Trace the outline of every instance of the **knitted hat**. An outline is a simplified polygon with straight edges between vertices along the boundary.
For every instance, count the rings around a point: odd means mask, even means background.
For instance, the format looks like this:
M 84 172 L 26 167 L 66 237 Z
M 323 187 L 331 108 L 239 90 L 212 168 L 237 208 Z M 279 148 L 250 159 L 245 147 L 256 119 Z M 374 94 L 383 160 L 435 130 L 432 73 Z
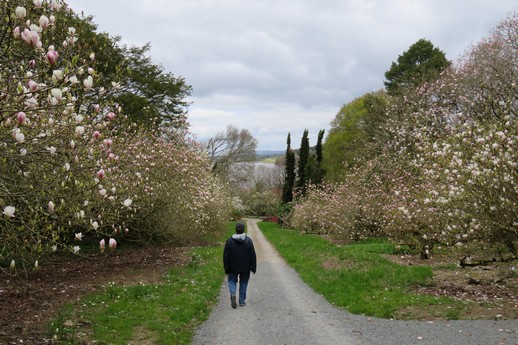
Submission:
M 245 225 L 242 223 L 237 223 L 236 226 L 236 233 L 243 233 L 245 229 Z

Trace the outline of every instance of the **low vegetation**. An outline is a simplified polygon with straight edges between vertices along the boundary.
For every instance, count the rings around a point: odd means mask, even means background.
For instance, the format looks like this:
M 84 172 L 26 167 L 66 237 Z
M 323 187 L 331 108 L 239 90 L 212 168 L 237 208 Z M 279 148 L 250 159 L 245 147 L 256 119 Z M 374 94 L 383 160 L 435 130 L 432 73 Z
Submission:
M 467 319 L 480 317 L 472 313 L 480 306 L 476 303 L 450 298 L 447 293 L 433 294 L 417 292 L 433 287 L 433 277 L 440 270 L 451 270 L 455 265 L 443 265 L 433 269 L 429 266 L 401 264 L 389 259 L 388 256 L 401 257 L 412 253 L 408 247 L 403 247 L 383 239 L 369 239 L 346 245 L 335 244 L 320 236 L 304 234 L 294 230 L 283 229 L 274 223 L 258 223 L 264 234 L 284 258 L 299 274 L 303 280 L 317 292 L 323 295 L 330 303 L 346 309 L 352 313 L 384 318 L 409 319 Z M 494 313 L 485 317 L 495 317 L 499 312 Z

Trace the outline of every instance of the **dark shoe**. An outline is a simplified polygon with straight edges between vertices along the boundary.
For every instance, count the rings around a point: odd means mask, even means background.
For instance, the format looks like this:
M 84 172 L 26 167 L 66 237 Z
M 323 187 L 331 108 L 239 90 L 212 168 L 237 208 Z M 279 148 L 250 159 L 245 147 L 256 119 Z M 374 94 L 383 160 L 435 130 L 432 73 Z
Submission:
M 241 307 L 246 306 L 246 303 L 244 302 L 242 303 L 240 303 L 239 306 Z
M 231 296 L 231 304 L 232 308 L 235 308 L 233 309 L 237 308 L 236 297 L 237 296 Z

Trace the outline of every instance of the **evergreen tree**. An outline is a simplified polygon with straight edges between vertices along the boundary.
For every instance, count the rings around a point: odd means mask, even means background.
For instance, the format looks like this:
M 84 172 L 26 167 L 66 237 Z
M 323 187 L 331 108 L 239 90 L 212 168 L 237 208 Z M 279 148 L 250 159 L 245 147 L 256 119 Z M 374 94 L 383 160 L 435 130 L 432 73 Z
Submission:
M 435 46 L 429 40 L 421 39 L 414 43 L 408 50 L 398 57 L 397 62 L 393 62 L 389 70 L 385 72 L 386 81 L 384 82 L 388 94 L 393 95 L 401 94 L 403 90 L 421 85 L 423 83 L 431 81 L 437 78 L 444 69 L 451 65 L 451 62 L 446 59 L 445 53 Z
M 322 148 L 322 143 L 325 130 L 323 130 L 323 129 L 319 131 L 316 147 L 315 146 L 316 154 L 316 159 L 319 165 L 321 165 L 323 159 Z
M 293 199 L 293 189 L 295 181 L 295 154 L 291 148 L 291 137 L 289 132 L 287 139 L 287 144 L 285 164 L 285 181 L 283 186 L 282 203 L 290 203 Z
M 309 155 L 309 144 L 308 131 L 306 128 L 302 137 L 301 144 L 299 152 L 298 177 L 296 185 L 302 195 L 304 195 L 306 187 L 307 180 L 306 171 L 306 167 L 308 163 Z

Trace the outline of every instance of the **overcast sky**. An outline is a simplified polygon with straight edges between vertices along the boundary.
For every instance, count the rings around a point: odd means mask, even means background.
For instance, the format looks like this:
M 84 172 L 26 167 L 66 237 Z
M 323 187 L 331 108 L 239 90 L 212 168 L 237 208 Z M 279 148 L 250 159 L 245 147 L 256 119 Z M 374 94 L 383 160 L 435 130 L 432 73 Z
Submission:
M 257 140 L 259 149 L 285 149 L 287 132 L 292 133 L 292 146 L 299 148 L 303 129 L 308 128 L 312 147 L 320 129 L 329 129 L 329 124 L 342 105 L 366 93 L 383 87 L 384 73 L 393 61 L 419 39 L 425 38 L 445 52 L 448 59 L 454 61 L 472 44 L 477 42 L 512 10 L 517 8 L 514 0 L 245 0 L 67 0 L 68 4 L 77 12 L 92 16 L 100 31 L 121 36 L 124 44 L 142 46 L 150 41 L 152 62 L 165 66 L 166 70 L 184 78 L 193 87 L 192 104 L 189 109 L 189 122 L 199 141 L 205 140 L 233 125 L 240 129 L 248 129 Z

